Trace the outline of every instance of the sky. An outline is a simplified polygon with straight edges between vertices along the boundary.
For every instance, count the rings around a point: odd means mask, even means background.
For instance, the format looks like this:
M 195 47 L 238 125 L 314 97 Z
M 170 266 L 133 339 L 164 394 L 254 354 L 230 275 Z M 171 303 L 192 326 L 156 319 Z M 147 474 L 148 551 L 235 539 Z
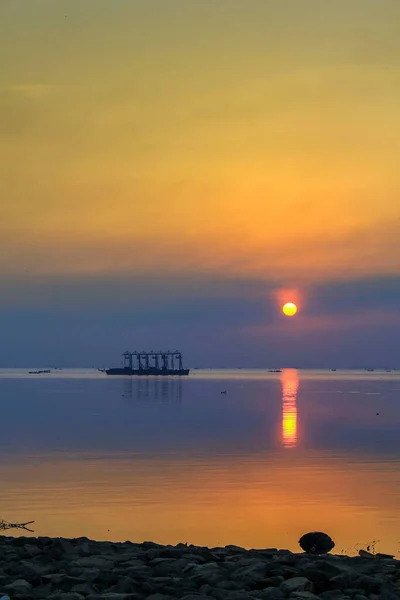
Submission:
M 400 216 L 398 158 L 400 147 L 400 40 L 398 36 L 400 4 L 395 0 L 129 0 L 0 0 L 0 366 L 108 366 L 118 363 L 124 349 L 180 348 L 188 366 L 209 367 L 400 367 Z M 300 310 L 292 320 L 281 316 L 280 306 L 283 301 L 296 301 Z

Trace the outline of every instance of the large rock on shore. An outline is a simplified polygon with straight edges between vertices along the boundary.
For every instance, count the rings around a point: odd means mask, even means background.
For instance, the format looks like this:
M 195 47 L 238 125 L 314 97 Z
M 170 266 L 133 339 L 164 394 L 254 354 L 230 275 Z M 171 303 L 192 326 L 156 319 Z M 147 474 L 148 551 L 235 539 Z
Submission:
M 329 552 L 334 548 L 335 544 L 331 538 L 326 533 L 320 532 L 311 532 L 303 535 L 299 540 L 299 544 L 304 551 L 308 553 L 317 554 L 325 554 Z
M 190 545 L 164 546 L 149 542 L 143 544 L 102 542 L 97 542 L 82 538 L 70 540 L 46 538 L 16 538 L 1 536 L 0 541 L 0 597 L 4 595 L 13 600 L 218 600 L 320 600 L 400 600 L 400 562 L 392 558 L 373 559 L 365 557 L 352 557 L 306 553 L 298 554 L 278 549 L 248 550 L 234 546 L 219 548 L 207 548 Z

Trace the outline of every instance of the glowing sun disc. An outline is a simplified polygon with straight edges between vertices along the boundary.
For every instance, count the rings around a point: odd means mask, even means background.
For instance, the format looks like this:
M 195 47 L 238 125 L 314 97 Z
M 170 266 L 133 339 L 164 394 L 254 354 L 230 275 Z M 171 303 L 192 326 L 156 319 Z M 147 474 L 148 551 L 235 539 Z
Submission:
M 297 312 L 297 307 L 294 303 L 290 302 L 287 302 L 282 308 L 282 312 L 287 316 L 294 316 Z

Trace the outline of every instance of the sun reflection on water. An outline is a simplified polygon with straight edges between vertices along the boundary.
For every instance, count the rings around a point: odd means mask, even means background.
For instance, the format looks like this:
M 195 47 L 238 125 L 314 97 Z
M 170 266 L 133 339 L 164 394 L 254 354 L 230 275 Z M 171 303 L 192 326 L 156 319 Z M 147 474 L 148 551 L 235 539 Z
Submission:
M 284 447 L 289 448 L 295 447 L 297 443 L 297 407 L 296 403 L 299 384 L 299 377 L 296 369 L 284 369 L 281 376 L 282 392 L 282 442 Z

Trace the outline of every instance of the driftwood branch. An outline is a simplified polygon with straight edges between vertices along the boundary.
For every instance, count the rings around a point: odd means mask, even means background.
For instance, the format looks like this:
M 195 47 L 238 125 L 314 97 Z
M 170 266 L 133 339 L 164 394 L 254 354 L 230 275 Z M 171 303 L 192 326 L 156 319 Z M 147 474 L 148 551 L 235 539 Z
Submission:
M 0 519 L 0 531 L 3 531 L 11 529 L 22 529 L 31 532 L 35 531 L 27 527 L 29 525 L 33 523 L 34 523 L 34 521 L 30 521 L 22 523 L 11 523 Z

